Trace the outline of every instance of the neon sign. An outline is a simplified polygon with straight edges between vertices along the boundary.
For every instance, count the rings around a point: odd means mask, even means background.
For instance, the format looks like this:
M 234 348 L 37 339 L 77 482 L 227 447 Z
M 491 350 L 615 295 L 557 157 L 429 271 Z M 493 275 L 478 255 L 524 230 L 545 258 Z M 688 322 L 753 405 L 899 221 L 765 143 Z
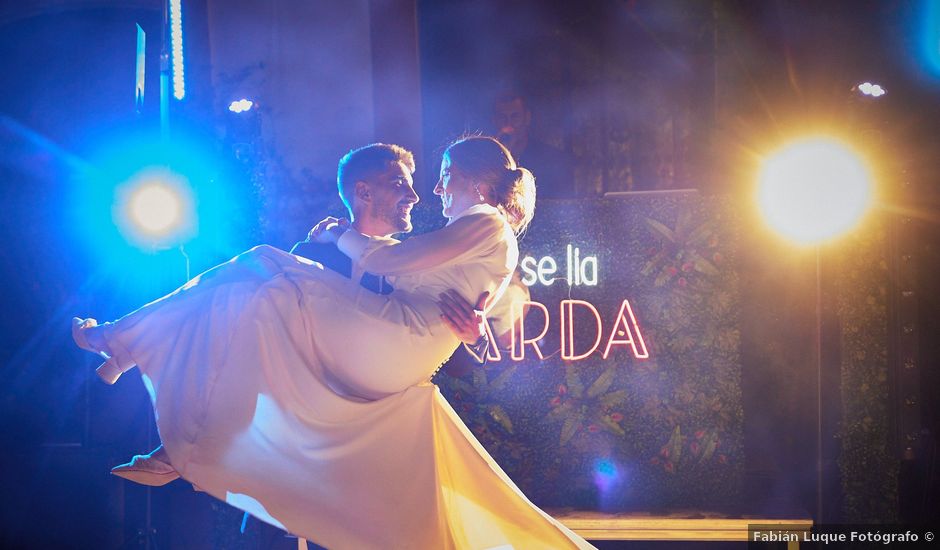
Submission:
M 569 286 L 596 286 L 598 281 L 598 265 L 596 256 L 586 256 L 583 260 L 580 256 L 580 249 L 568 244 L 566 248 L 566 273 Z M 551 286 L 557 278 L 553 276 L 558 270 L 557 262 L 550 256 L 546 256 L 537 261 L 531 256 L 524 257 L 519 265 L 523 273 L 522 283 L 529 287 L 538 282 L 545 286 Z
M 605 332 L 602 316 L 594 304 L 589 301 L 569 298 L 559 301 L 559 349 L 561 359 L 565 361 L 577 361 L 585 359 L 600 351 L 602 359 L 607 359 L 617 346 L 628 348 L 635 359 L 648 359 L 649 352 L 636 316 L 629 300 L 623 299 L 615 316 L 609 332 Z M 514 301 L 509 308 L 510 320 L 510 358 L 515 361 L 524 361 L 528 347 L 540 361 L 546 359 L 539 344 L 549 332 L 550 324 L 549 307 L 540 302 L 527 299 Z M 568 243 L 566 247 L 566 273 L 569 286 L 597 286 L 599 277 L 597 256 L 591 255 L 582 256 L 579 248 Z M 520 263 L 523 284 L 529 288 L 537 283 L 550 287 L 555 282 L 559 264 L 550 256 L 545 256 L 538 260 L 528 255 Z M 488 360 L 500 361 L 503 356 L 488 320 L 485 327 L 489 343 Z M 521 322 L 527 309 L 531 311 L 540 310 L 543 323 L 536 335 L 530 325 L 527 333 L 526 323 Z M 582 338 L 586 334 L 591 335 L 584 341 L 575 342 L 575 311 L 580 311 L 581 323 L 593 324 L 593 333 L 589 327 L 579 333 Z

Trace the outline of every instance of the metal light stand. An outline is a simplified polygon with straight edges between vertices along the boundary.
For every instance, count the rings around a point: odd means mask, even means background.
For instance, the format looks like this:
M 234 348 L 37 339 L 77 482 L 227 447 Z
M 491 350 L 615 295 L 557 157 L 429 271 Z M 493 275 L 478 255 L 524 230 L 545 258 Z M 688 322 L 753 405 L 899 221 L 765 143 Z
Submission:
M 159 113 L 160 141 L 162 147 L 168 143 L 170 137 L 169 116 L 170 78 L 170 59 L 167 47 L 168 37 L 170 31 L 169 20 L 169 0 L 163 0 L 163 15 L 161 33 Z M 156 530 L 153 526 L 153 489 L 150 485 L 145 488 L 145 508 L 143 529 L 138 529 L 138 545 L 147 550 L 159 550 L 156 538 Z M 151 404 L 148 408 L 147 417 L 148 415 L 146 436 L 147 450 L 154 447 L 154 435 L 155 417 Z M 189 260 L 186 256 L 186 271 L 188 277 L 189 267 Z

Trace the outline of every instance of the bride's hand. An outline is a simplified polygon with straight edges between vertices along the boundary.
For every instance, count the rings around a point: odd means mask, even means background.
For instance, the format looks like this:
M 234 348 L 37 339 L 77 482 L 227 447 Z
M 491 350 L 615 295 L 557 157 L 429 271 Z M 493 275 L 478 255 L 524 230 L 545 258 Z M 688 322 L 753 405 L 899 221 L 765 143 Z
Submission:
M 444 323 L 462 343 L 472 346 L 477 345 L 481 338 L 485 337 L 485 319 L 483 313 L 488 304 L 490 295 L 488 291 L 481 294 L 478 299 L 476 305 L 472 304 L 455 291 L 451 289 L 439 295 L 438 305 L 441 312 L 441 318 Z
M 344 218 L 327 217 L 316 224 L 309 232 L 307 238 L 308 242 L 314 242 L 323 244 L 336 243 L 339 238 L 349 225 L 349 220 Z

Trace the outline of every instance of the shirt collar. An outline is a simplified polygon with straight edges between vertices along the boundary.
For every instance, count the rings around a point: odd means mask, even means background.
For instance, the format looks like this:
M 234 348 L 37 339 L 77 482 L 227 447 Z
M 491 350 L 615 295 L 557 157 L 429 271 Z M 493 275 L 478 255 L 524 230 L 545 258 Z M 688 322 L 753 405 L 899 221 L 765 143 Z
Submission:
M 458 219 L 467 216 L 480 213 L 489 214 L 495 214 L 499 212 L 497 208 L 485 203 L 478 203 L 466 209 L 459 214 L 453 217 L 448 221 L 447 225 L 449 225 Z

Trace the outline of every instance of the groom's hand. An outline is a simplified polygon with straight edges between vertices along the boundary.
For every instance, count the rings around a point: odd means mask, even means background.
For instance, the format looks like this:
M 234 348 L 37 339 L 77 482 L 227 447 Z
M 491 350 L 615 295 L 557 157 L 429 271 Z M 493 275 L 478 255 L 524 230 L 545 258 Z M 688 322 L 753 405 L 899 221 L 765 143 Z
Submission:
M 327 217 L 316 224 L 309 232 L 307 238 L 307 242 L 314 242 L 324 244 L 331 243 L 335 243 L 344 230 L 349 226 L 349 221 L 344 218 Z
M 485 292 L 480 295 L 476 304 L 472 304 L 463 298 L 460 294 L 453 290 L 449 290 L 439 295 L 438 305 L 441 311 L 441 319 L 461 342 L 471 346 L 476 344 L 485 337 L 484 318 L 483 313 L 486 307 L 490 292 Z

